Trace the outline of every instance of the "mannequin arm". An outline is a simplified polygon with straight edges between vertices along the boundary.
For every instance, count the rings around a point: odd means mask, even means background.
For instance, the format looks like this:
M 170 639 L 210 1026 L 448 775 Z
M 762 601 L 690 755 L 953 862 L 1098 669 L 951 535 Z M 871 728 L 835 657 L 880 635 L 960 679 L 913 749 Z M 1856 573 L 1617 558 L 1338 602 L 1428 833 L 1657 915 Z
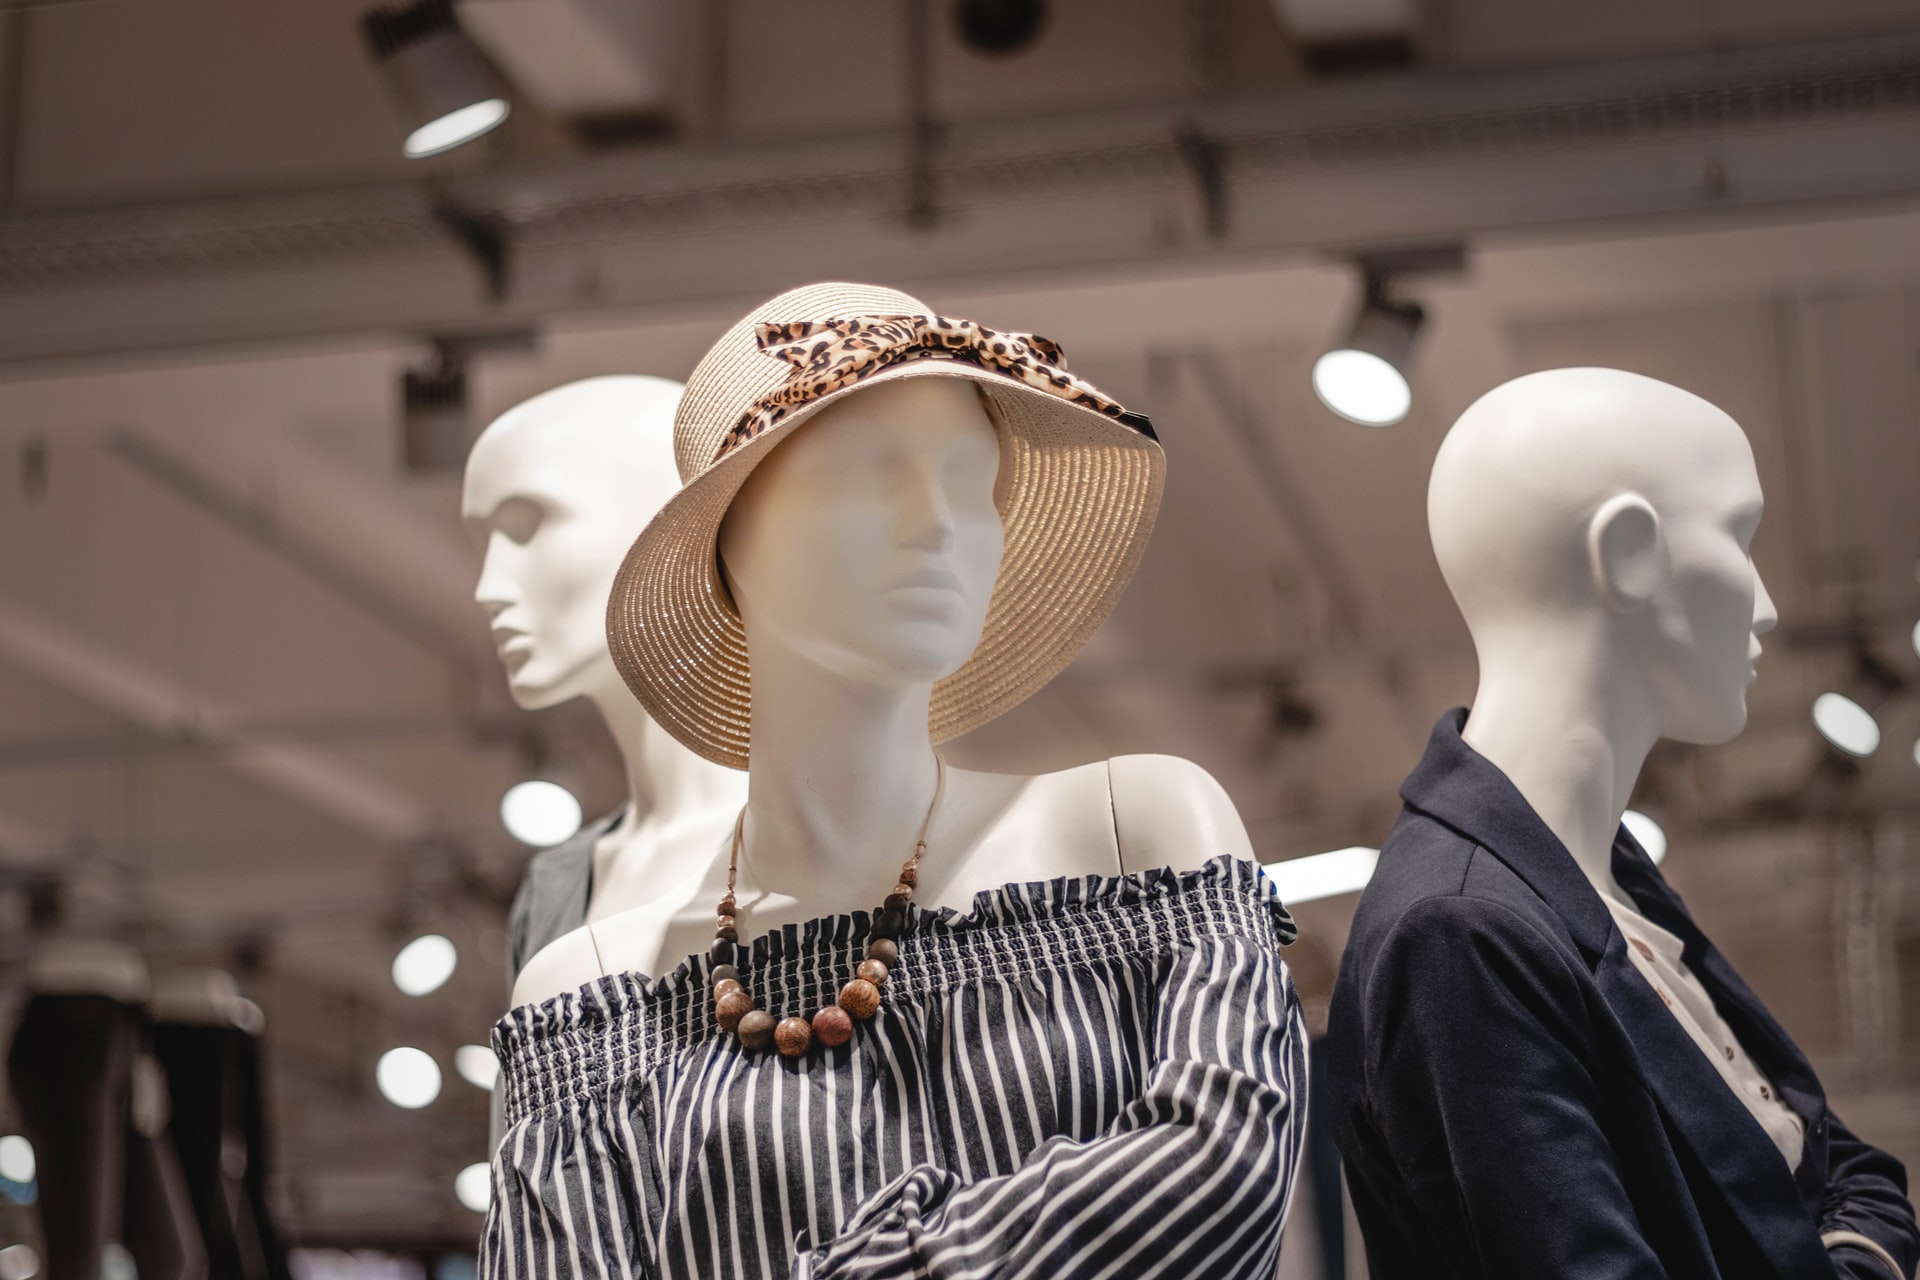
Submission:
M 1593 1061 L 1579 988 L 1563 956 L 1532 926 L 1503 905 L 1465 896 L 1418 902 L 1396 923 L 1376 958 L 1364 988 L 1365 1067 L 1375 1105 L 1368 1119 L 1407 1176 L 1433 1229 L 1434 1272 L 1486 1280 L 1663 1280 L 1667 1273 L 1645 1239 L 1598 1118 L 1604 1104 L 1586 1064 Z
M 949 1171 L 919 1166 L 870 1197 L 832 1241 L 797 1255 L 793 1280 L 877 1280 L 1038 1274 L 1052 1280 L 1104 1277 L 1272 1277 L 1303 1138 L 1307 1044 L 1299 1003 L 1277 948 L 1233 938 L 1213 940 L 1159 960 L 1153 972 L 1152 1038 L 1142 1092 L 1101 1136 L 1084 1142 L 1058 1137 L 1039 1146 L 1013 1174 L 963 1183 Z
M 1818 1226 L 1823 1237 L 1835 1232 L 1858 1234 L 1877 1246 L 1891 1258 L 1897 1270 L 1890 1273 L 1886 1264 L 1868 1248 L 1834 1241 L 1830 1253 L 1841 1276 L 1851 1280 L 1912 1280 L 1920 1253 L 1920 1235 L 1908 1196 L 1905 1172 L 1899 1161 L 1857 1138 L 1836 1116 L 1829 1112 L 1829 1191 Z

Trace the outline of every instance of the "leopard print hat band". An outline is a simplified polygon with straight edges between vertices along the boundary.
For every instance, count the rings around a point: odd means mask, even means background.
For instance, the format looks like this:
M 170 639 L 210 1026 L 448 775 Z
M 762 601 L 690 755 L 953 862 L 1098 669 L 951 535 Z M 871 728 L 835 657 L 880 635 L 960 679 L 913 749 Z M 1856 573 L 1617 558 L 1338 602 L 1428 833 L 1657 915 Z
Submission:
M 1026 385 L 1096 411 L 1157 440 L 1147 415 L 1134 413 L 1067 370 L 1064 352 L 1052 341 L 1038 335 L 1001 332 L 970 321 L 928 314 L 867 316 L 757 325 L 756 342 L 761 350 L 795 367 L 784 384 L 745 413 L 721 441 L 715 461 L 784 420 L 798 406 L 851 386 L 906 360 L 939 358 L 964 361 L 1012 377 Z
M 771 299 L 735 324 L 705 355 L 689 379 L 675 422 L 675 449 L 683 486 L 640 534 L 615 577 L 607 614 L 609 648 L 629 688 L 653 717 L 682 743 L 709 760 L 745 769 L 751 734 L 751 667 L 744 626 L 719 575 L 717 530 L 741 484 L 776 443 L 826 406 L 877 381 L 924 376 L 967 377 L 981 392 L 1001 438 L 1003 555 L 982 638 L 969 662 L 934 688 L 928 733 L 936 744 L 984 723 L 1027 698 L 1067 664 L 1111 611 L 1145 548 L 1164 486 L 1164 456 L 1148 422 L 1067 369 L 1060 347 L 1045 339 L 942 316 L 908 294 L 876 286 L 838 283 L 804 286 Z

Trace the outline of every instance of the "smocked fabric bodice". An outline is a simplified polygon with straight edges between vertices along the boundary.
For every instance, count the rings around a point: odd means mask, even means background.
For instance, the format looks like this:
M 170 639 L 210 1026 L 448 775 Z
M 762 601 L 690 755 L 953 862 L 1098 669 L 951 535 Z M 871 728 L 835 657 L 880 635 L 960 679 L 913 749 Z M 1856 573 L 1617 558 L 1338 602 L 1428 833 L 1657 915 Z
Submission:
M 710 961 L 697 955 L 657 980 L 622 973 L 508 1014 L 494 1030 L 508 1117 L 480 1254 L 484 1280 L 1003 1274 L 1034 1264 L 1052 1280 L 1095 1275 L 1271 1276 L 1303 1134 L 1306 1041 L 1297 998 L 1278 949 L 1294 937 L 1293 923 L 1257 865 L 1221 857 L 1191 872 L 1055 879 L 980 892 L 970 912 L 912 907 L 880 1010 L 845 1047 L 791 1059 L 747 1052 L 715 1026 L 708 996 Z M 753 940 L 741 977 L 759 1008 L 808 1011 L 829 1002 L 870 939 L 865 912 L 808 921 Z

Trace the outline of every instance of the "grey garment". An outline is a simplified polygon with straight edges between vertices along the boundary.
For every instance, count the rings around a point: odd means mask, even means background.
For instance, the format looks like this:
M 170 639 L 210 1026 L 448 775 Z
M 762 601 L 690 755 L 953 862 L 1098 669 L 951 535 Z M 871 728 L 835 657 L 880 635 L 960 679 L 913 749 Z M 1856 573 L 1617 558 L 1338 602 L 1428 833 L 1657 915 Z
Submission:
M 624 818 L 625 805 L 585 827 L 564 842 L 536 853 L 529 862 L 509 910 L 508 924 L 509 950 L 508 989 L 516 981 L 528 959 L 554 940 L 584 925 L 592 887 L 595 845 Z M 497 1082 L 490 1106 L 489 1152 L 496 1151 L 505 1132 L 504 1093 Z
M 530 860 L 510 909 L 508 921 L 509 949 L 509 984 L 516 980 L 529 958 L 549 943 L 584 925 L 592 887 L 594 849 L 599 839 L 612 830 L 625 815 L 625 805 L 583 828 L 568 840 L 540 852 Z

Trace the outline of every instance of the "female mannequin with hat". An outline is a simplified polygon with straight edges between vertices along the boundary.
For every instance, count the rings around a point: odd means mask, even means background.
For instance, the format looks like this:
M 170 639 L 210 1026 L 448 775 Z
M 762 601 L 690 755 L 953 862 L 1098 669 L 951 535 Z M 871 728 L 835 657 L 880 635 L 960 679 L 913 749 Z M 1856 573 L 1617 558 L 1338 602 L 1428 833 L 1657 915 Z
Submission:
M 748 769 L 749 799 L 708 880 L 719 913 L 605 921 L 554 944 L 540 981 L 559 994 L 515 1010 L 497 1029 L 510 1115 L 481 1256 L 485 1275 L 786 1276 L 1004 1274 L 1032 1265 L 1055 1275 L 1271 1276 L 1301 1134 L 1304 1032 L 1279 947 L 1294 936 L 1229 801 L 1204 771 L 1167 757 L 1129 757 L 1032 779 L 949 770 L 933 746 L 1010 708 L 1058 672 L 1107 613 L 1136 563 L 1160 495 L 1163 457 L 1145 422 L 1068 373 L 1052 343 L 945 319 L 890 289 L 822 284 L 777 297 L 729 331 L 693 374 L 675 430 L 684 487 L 640 537 L 615 583 L 609 641 L 628 684 L 657 721 L 705 757 Z M 531 966 L 515 996 L 541 998 Z

